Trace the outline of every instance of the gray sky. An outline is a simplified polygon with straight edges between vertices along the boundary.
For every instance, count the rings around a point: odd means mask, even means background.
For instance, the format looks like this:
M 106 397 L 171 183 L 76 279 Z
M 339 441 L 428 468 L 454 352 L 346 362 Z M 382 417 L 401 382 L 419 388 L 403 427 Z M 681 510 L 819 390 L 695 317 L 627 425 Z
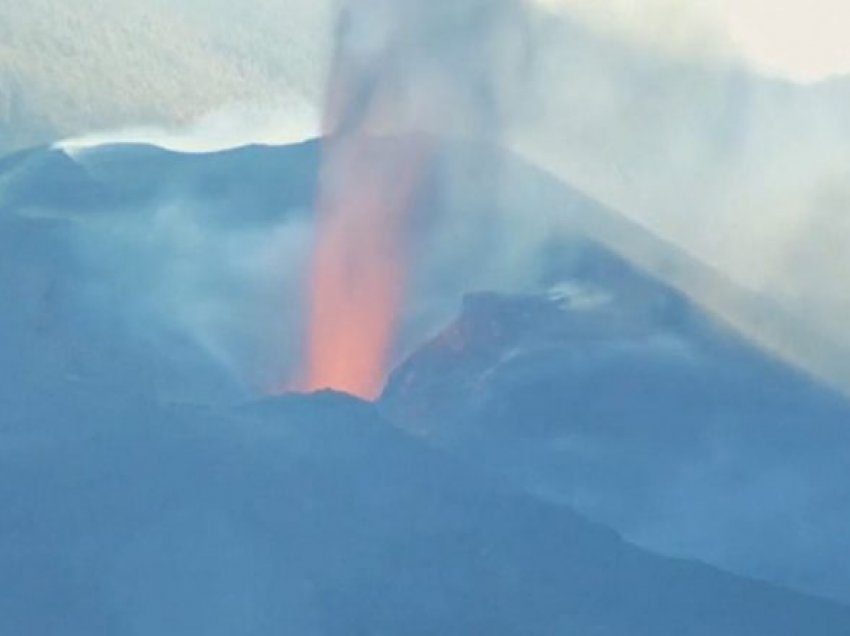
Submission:
M 544 4 L 576 13 L 598 28 L 605 29 L 684 54 L 717 54 L 738 55 L 760 71 L 804 82 L 819 80 L 832 75 L 850 72 L 850 48 L 847 38 L 850 21 L 850 3 L 845 0 L 537 0 Z M 699 41 L 710 45 L 695 52 L 694 43 Z

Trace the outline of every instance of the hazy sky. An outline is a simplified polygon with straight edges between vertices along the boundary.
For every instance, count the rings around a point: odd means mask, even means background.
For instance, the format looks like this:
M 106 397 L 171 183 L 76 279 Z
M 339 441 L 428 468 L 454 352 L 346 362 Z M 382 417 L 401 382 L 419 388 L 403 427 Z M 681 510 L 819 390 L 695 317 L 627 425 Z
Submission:
M 804 82 L 814 81 L 835 74 L 850 72 L 850 44 L 847 39 L 850 22 L 850 2 L 846 0 L 538 0 L 544 4 L 573 8 L 597 27 L 654 43 L 665 48 L 689 49 L 693 52 L 728 53 L 735 51 L 759 70 Z

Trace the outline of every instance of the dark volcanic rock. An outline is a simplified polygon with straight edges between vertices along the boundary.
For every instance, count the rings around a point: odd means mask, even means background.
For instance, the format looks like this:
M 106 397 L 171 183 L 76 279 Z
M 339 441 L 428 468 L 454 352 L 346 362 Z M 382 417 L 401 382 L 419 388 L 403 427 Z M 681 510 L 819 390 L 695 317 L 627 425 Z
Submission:
M 850 405 L 841 397 L 745 341 L 670 288 L 632 274 L 627 293 L 619 282 L 582 273 L 546 297 L 481 295 L 468 298 L 459 319 L 395 370 L 381 400 L 382 411 L 401 427 L 548 500 L 569 503 L 591 517 L 617 528 L 632 540 L 667 553 L 697 558 L 731 569 L 850 600 L 850 523 Z
M 697 563 L 664 559 L 630 546 L 607 529 L 587 522 L 563 506 L 547 504 L 499 486 L 383 422 L 373 407 L 343 396 L 325 394 L 268 401 L 231 410 L 186 408 L 135 408 L 118 412 L 109 429 L 79 417 L 74 431 L 61 436 L 5 439 L 0 474 L 0 626 L 4 632 L 89 636 L 131 634 L 423 634 L 551 634 L 748 636 L 752 634 L 842 636 L 850 631 L 850 609 L 732 576 Z

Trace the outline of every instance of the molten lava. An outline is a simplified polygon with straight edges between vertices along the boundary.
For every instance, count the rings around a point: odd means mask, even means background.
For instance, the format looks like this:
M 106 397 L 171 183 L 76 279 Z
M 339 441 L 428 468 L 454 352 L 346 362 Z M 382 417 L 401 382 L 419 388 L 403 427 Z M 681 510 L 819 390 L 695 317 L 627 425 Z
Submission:
M 417 137 L 379 139 L 355 132 L 328 140 L 323 171 L 323 182 L 318 198 L 318 235 L 312 265 L 305 367 L 300 389 L 309 391 L 330 388 L 369 399 L 377 397 L 383 387 L 403 298 L 407 274 L 407 256 L 408 218 L 427 153 L 427 144 Z
M 308 391 L 332 388 L 372 400 L 380 393 L 387 373 L 407 283 L 411 210 L 431 149 L 423 134 L 423 114 L 433 111 L 427 83 L 421 82 L 422 63 L 412 31 L 419 23 L 409 11 L 415 7 L 392 0 L 349 0 L 341 19 L 326 105 L 324 128 L 326 135 L 317 200 L 318 230 L 309 280 L 309 300 L 304 360 L 297 388 Z

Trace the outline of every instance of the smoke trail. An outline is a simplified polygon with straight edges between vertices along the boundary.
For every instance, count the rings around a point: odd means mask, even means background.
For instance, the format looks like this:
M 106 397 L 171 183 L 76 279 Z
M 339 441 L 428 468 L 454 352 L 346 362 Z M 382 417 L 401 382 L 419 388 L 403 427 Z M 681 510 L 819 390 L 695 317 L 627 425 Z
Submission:
M 311 296 L 304 367 L 299 389 L 312 390 L 331 387 L 369 398 L 377 396 L 383 384 L 404 302 L 410 267 L 411 215 L 418 191 L 442 136 L 480 137 L 498 129 L 502 82 L 496 65 L 518 22 L 510 17 L 519 6 L 510 0 L 461 0 L 447 4 L 422 0 L 352 0 L 343 8 L 324 124 L 327 139 L 317 202 L 319 231 L 309 284 Z

